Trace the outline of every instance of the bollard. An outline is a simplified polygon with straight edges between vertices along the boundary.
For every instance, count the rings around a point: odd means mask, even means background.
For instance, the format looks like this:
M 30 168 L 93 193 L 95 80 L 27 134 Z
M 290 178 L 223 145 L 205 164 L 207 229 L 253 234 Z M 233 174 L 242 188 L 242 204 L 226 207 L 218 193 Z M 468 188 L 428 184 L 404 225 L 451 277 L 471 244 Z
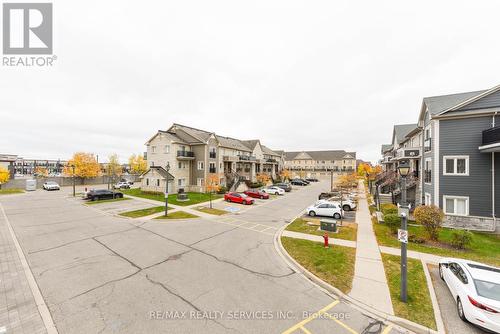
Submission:
M 324 242 L 324 248 L 329 248 L 329 237 L 327 232 L 325 232 L 324 236 L 323 234 Z

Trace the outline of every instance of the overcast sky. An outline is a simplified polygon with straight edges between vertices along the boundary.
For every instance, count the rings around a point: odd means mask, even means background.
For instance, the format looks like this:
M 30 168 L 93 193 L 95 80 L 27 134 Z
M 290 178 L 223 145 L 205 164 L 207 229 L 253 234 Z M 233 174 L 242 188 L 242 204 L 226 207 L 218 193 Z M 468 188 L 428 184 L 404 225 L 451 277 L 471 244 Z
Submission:
M 297 150 L 343 149 L 357 151 L 359 159 L 378 160 L 381 144 L 390 142 L 393 123 L 416 123 L 422 97 L 490 88 L 500 83 L 499 1 L 244 1 L 93 1 L 56 0 L 54 4 L 54 53 L 58 58 L 53 68 L 9 68 L 0 66 L 0 152 L 36 158 L 67 158 L 77 151 L 94 152 L 102 160 L 115 151 L 124 162 L 130 154 L 144 152 L 145 142 L 159 129 L 165 129 L 175 122 L 242 139 L 261 139 L 262 143 L 274 149 Z

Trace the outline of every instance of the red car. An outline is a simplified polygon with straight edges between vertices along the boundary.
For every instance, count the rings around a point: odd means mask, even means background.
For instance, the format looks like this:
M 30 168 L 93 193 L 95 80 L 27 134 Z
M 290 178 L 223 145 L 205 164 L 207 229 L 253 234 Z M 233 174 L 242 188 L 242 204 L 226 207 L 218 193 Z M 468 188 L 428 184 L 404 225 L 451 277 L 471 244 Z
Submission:
M 241 203 L 241 204 L 250 205 L 254 203 L 254 200 L 250 198 L 250 197 L 243 193 L 238 193 L 233 192 L 229 193 L 224 194 L 224 200 L 228 202 Z
M 258 190 L 248 190 L 243 193 L 250 197 L 262 199 L 269 199 L 269 194 L 263 192 Z

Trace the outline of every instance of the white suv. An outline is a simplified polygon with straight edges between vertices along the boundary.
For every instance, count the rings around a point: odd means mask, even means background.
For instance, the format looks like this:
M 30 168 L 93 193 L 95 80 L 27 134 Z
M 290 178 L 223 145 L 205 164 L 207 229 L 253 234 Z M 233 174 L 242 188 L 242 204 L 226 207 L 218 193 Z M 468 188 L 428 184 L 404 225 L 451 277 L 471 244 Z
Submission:
M 312 217 L 317 216 L 323 216 L 332 217 L 336 219 L 340 219 L 343 215 L 343 211 L 338 204 L 332 202 L 324 201 L 319 201 L 314 205 L 307 208 L 306 211 L 307 214 Z
M 58 183 L 52 181 L 48 181 L 43 184 L 43 189 L 48 191 L 53 190 L 60 190 L 60 187 Z

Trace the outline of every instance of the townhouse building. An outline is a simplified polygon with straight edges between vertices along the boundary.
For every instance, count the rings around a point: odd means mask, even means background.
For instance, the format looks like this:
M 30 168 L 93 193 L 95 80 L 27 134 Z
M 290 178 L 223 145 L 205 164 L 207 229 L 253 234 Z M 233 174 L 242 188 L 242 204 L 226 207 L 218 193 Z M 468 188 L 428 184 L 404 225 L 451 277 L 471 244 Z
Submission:
M 285 157 L 284 164 L 285 168 L 294 171 L 305 171 L 309 173 L 324 172 L 334 171 L 339 172 L 343 171 L 350 172 L 355 171 L 356 167 L 356 152 L 347 152 L 343 150 L 328 150 L 324 151 L 311 151 L 289 152 L 285 152 Z
M 145 155 L 150 169 L 142 177 L 142 189 L 149 191 L 165 191 L 166 185 L 166 166 L 169 165 L 169 189 L 175 192 L 182 188 L 186 191 L 195 191 L 200 192 L 205 191 L 208 177 L 217 176 L 219 184 L 230 188 L 244 181 L 256 182 L 257 174 L 264 173 L 275 179 L 282 169 L 281 160 L 282 156 L 264 145 L 258 140 L 242 140 L 218 135 L 212 132 L 178 124 L 174 124 L 167 130 L 160 130 L 146 142 L 147 151 Z
M 439 206 L 445 212 L 445 225 L 450 226 L 478 230 L 500 232 L 500 228 L 496 217 L 500 209 L 500 175 L 496 172 L 500 170 L 500 157 L 495 156 L 500 149 L 500 85 L 490 89 L 471 92 L 429 97 L 423 98 L 418 119 L 418 129 L 413 132 L 420 135 L 413 138 L 420 142 L 419 147 L 420 158 L 417 165 L 415 160 L 413 167 L 420 173 L 418 181 L 421 191 L 417 196 L 417 204 L 433 204 Z M 397 161 L 392 167 L 397 168 Z

